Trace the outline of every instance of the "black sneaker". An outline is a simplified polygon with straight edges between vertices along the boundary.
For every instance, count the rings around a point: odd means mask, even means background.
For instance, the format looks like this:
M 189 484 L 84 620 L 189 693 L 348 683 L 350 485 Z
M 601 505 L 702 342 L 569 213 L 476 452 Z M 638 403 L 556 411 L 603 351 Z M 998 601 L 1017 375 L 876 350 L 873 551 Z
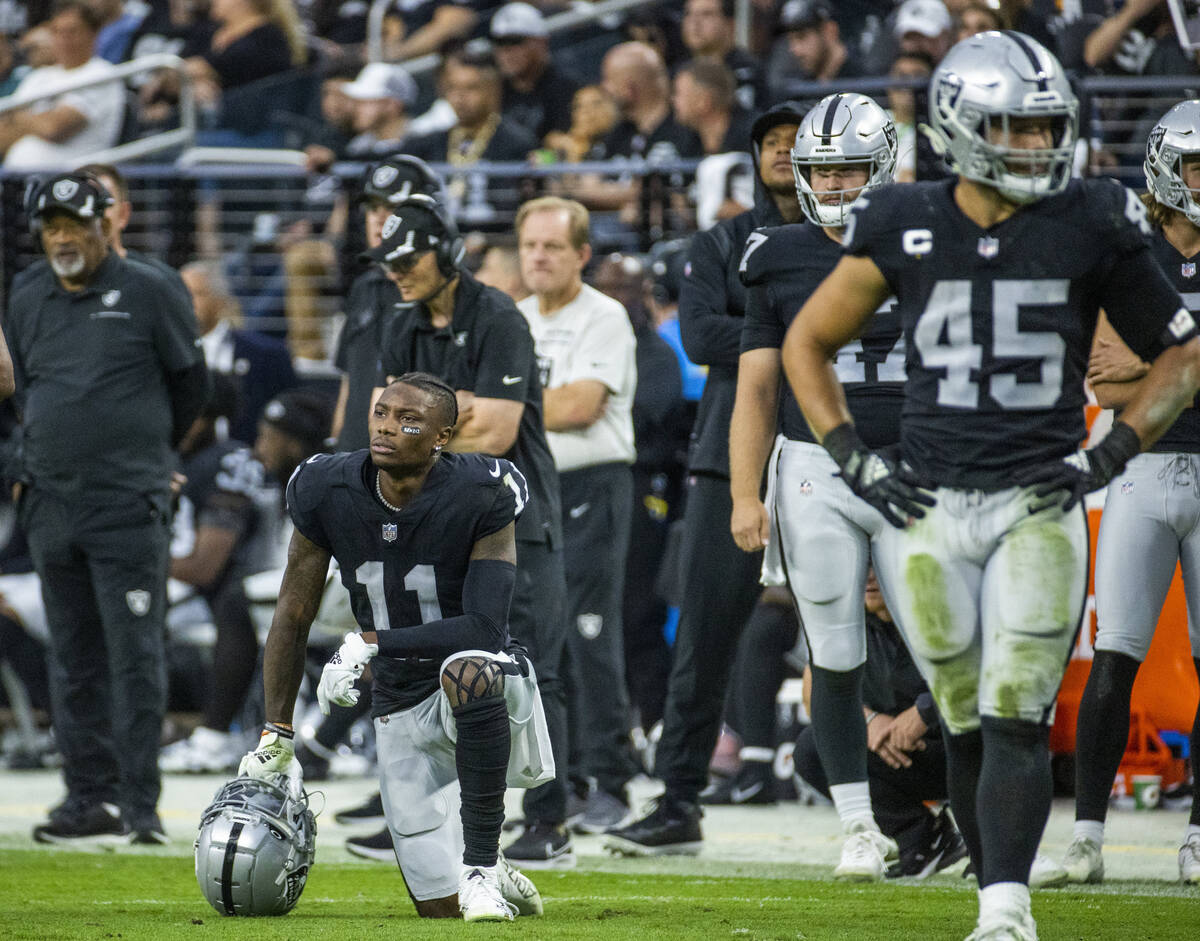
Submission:
M 702 812 L 698 805 L 674 799 L 665 795 L 657 801 L 649 814 L 623 827 L 616 828 L 608 832 L 603 839 L 603 846 L 614 853 L 629 856 L 694 855 L 703 847 L 700 823 Z
M 159 816 L 156 812 L 151 814 L 131 818 L 129 842 L 134 845 L 167 845 L 169 841 Z
M 504 848 L 504 856 L 519 869 L 559 869 L 574 868 L 577 863 L 570 835 L 565 828 L 542 822 L 535 822 L 526 826 L 520 837 Z
M 107 802 L 92 804 L 72 812 L 69 805 L 56 808 L 49 821 L 34 828 L 33 836 L 34 842 L 56 844 L 110 844 L 127 842 L 129 832 L 118 806 Z
M 769 763 L 759 762 L 745 762 L 737 774 L 731 777 L 714 778 L 712 782 L 699 796 L 700 803 L 708 805 L 774 805 L 777 799 L 773 769 Z
M 361 858 L 384 862 L 396 863 L 396 858 L 393 844 L 389 829 L 385 827 L 368 837 L 354 837 L 346 840 L 345 845 L 348 852 Z
M 934 820 L 927 838 L 911 850 L 901 853 L 899 861 L 888 869 L 886 874 L 889 878 L 908 877 L 923 879 L 952 865 L 968 855 L 968 849 L 948 809 L 944 808 Z
M 361 805 L 339 812 L 334 815 L 335 822 L 342 825 L 362 825 L 379 826 L 386 823 L 382 802 L 381 794 L 377 792 Z

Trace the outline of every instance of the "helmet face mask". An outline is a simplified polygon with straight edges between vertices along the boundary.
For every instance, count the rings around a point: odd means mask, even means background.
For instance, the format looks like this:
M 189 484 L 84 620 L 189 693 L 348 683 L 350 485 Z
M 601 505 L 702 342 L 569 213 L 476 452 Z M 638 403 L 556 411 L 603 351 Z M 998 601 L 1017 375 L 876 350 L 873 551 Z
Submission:
M 1194 225 L 1200 228 L 1200 189 L 1189 188 L 1184 178 L 1184 163 L 1200 159 L 1200 101 L 1190 100 L 1175 105 L 1162 117 L 1152 130 L 1148 138 L 1146 156 L 1143 168 L 1149 190 L 1158 203 L 1182 213 Z
M 270 916 L 285 914 L 294 907 L 303 890 L 315 853 L 315 820 L 305 798 L 296 798 L 283 788 L 268 781 L 241 776 L 225 784 L 202 815 L 200 830 L 194 845 L 196 879 L 204 896 L 221 915 Z
M 952 169 L 964 178 L 995 189 L 1012 203 L 1027 204 L 1064 190 L 1070 181 L 1078 132 L 1078 103 L 1060 63 L 1043 46 L 1023 34 L 1007 31 L 982 33 L 960 42 L 949 52 L 932 76 L 930 94 L 932 127 L 928 132 L 935 148 L 946 157 Z M 1013 146 L 1027 143 L 1034 128 L 1044 130 L 1042 147 Z
M 892 181 L 897 153 L 895 126 L 885 111 L 866 95 L 840 92 L 826 97 L 804 116 L 797 133 L 791 155 L 797 194 L 803 214 L 817 226 L 841 228 L 845 226 L 852 208 L 862 195 Z M 812 184 L 813 168 L 821 167 L 862 168 L 866 180 L 843 189 L 815 190 Z M 836 197 L 836 202 L 826 203 L 821 198 Z

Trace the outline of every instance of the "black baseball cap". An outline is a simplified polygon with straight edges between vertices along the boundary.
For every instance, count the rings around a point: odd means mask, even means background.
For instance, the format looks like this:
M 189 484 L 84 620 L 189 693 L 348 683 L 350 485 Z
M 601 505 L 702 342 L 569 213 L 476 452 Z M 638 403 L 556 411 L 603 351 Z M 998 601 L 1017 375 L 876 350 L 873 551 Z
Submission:
M 262 421 L 297 439 L 313 451 L 319 449 L 329 433 L 332 416 L 332 409 L 328 398 L 308 390 L 296 389 L 283 392 L 268 402 L 261 414 Z
M 432 208 L 410 202 L 397 207 L 395 213 L 386 219 L 382 228 L 380 245 L 363 253 L 359 258 L 387 265 L 409 255 L 435 250 L 449 238 L 442 220 Z
M 30 218 L 36 221 L 53 212 L 62 212 L 84 221 L 89 221 L 101 217 L 106 209 L 112 204 L 112 198 L 106 188 L 90 175 L 73 173 L 57 175 L 46 179 L 31 193 L 29 212 Z
M 436 198 L 440 195 L 443 182 L 425 161 L 411 155 L 398 155 L 382 161 L 368 168 L 363 177 L 361 199 L 365 201 L 378 200 L 393 206 L 402 203 L 418 193 Z
M 797 31 L 819 27 L 823 23 L 833 19 L 831 7 L 825 0 L 787 0 L 780 12 L 780 30 L 785 31 Z

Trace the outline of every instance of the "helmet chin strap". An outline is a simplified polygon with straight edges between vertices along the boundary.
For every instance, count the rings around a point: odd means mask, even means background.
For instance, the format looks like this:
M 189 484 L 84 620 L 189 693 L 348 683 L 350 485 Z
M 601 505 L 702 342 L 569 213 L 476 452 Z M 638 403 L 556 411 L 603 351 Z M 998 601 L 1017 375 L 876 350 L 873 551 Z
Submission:
M 447 276 L 443 274 L 443 280 L 440 285 L 427 294 L 422 297 L 407 301 L 397 302 L 396 307 L 404 309 L 410 309 L 419 305 L 425 304 L 439 296 L 451 283 L 457 279 L 458 273 L 457 268 L 451 275 Z

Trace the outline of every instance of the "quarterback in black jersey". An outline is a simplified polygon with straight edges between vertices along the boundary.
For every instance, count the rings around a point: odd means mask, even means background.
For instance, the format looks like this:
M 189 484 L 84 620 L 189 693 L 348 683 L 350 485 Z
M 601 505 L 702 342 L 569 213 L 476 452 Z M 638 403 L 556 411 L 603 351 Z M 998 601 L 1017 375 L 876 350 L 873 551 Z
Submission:
M 1028 892 L 1029 873 L 1052 799 L 1046 723 L 1082 613 L 1087 581 L 1088 541 L 1082 497 L 1106 483 L 1163 433 L 1195 393 L 1200 375 L 1200 346 L 1194 321 L 1153 256 L 1143 204 L 1113 180 L 1071 181 L 1079 105 L 1056 58 L 1020 32 L 978 34 L 955 45 L 931 78 L 931 136 L 958 176 L 952 181 L 884 188 L 854 209 L 846 231 L 846 254 L 793 321 L 782 350 L 785 371 L 810 426 L 839 466 L 849 487 L 891 519 L 873 546 L 875 566 L 886 598 L 933 693 L 947 731 L 949 794 L 981 886 L 979 922 L 970 939 L 1036 939 Z M 889 295 L 896 296 L 905 334 L 908 368 L 899 463 L 874 451 L 859 437 L 831 361 Z M 1084 436 L 1084 372 L 1100 306 L 1125 342 L 1153 367 L 1108 436 L 1094 449 L 1077 450 Z
M 1147 654 L 1176 565 L 1181 565 L 1194 664 L 1200 675 L 1200 525 L 1196 517 L 1196 495 L 1200 480 L 1200 411 L 1193 402 L 1147 452 L 1134 458 L 1108 486 L 1098 540 L 1095 582 L 1097 625 L 1093 661 L 1080 706 L 1076 736 L 1076 821 L 1073 841 L 1056 873 L 1042 872 L 1043 880 L 1093 882 L 1104 879 L 1102 847 L 1109 795 L 1128 740 L 1131 693 L 1138 670 Z M 1143 197 L 1154 232 L 1151 248 L 1193 315 L 1200 313 L 1200 286 L 1197 268 L 1200 240 L 1200 101 L 1184 101 L 1169 110 L 1150 133 L 1144 170 L 1150 191 Z M 1103 318 L 1087 373 L 1100 405 L 1122 411 L 1138 393 L 1149 367 L 1130 351 Z M 1178 858 L 1180 880 L 1186 884 L 1200 884 L 1200 801 L 1194 801 Z M 1193 777 L 1200 778 L 1200 712 L 1191 731 Z
M 828 454 L 816 443 L 791 394 L 781 383 L 780 349 L 789 323 L 840 258 L 842 232 L 852 204 L 891 181 L 896 159 L 896 129 L 885 111 L 866 95 L 838 93 L 821 100 L 802 120 L 791 151 L 798 198 L 808 222 L 755 230 L 748 239 L 739 271 L 748 292 L 735 399 L 729 434 L 731 530 L 734 541 L 745 552 L 764 551 L 763 581 L 790 587 L 811 653 L 813 735 L 846 836 L 835 877 L 878 881 L 898 851 L 895 842 L 881 833 L 871 810 L 867 768 L 868 736 L 860 694 L 867 647 L 863 599 L 871 538 L 887 524 L 879 511 L 853 498 Z M 889 300 L 873 319 L 862 339 L 853 341 L 837 353 L 835 369 L 844 386 L 856 424 L 872 447 L 889 447 L 898 443 L 905 366 L 899 321 Z M 782 434 L 774 450 L 766 506 L 759 492 L 781 409 Z
M 308 631 L 319 605 L 330 559 L 336 558 L 362 634 L 352 633 L 323 671 L 317 694 L 322 707 L 355 703 L 354 683 L 373 660 L 373 701 L 384 812 L 407 887 L 421 916 L 501 920 L 542 910 L 535 887 L 498 857 L 505 785 L 534 786 L 554 774 L 534 669 L 519 651 L 510 656 L 507 617 L 515 579 L 515 520 L 529 498 L 523 477 L 508 461 L 471 454 L 442 454 L 458 418 L 454 391 L 434 377 L 414 372 L 387 385 L 371 409 L 369 450 L 314 457 L 297 469 L 287 487 L 288 508 L 296 527 L 264 657 L 266 725 L 258 748 L 242 759 L 241 774 L 299 776 L 291 741 L 293 707 L 301 679 Z M 447 787 L 458 779 L 462 812 L 456 816 Z

